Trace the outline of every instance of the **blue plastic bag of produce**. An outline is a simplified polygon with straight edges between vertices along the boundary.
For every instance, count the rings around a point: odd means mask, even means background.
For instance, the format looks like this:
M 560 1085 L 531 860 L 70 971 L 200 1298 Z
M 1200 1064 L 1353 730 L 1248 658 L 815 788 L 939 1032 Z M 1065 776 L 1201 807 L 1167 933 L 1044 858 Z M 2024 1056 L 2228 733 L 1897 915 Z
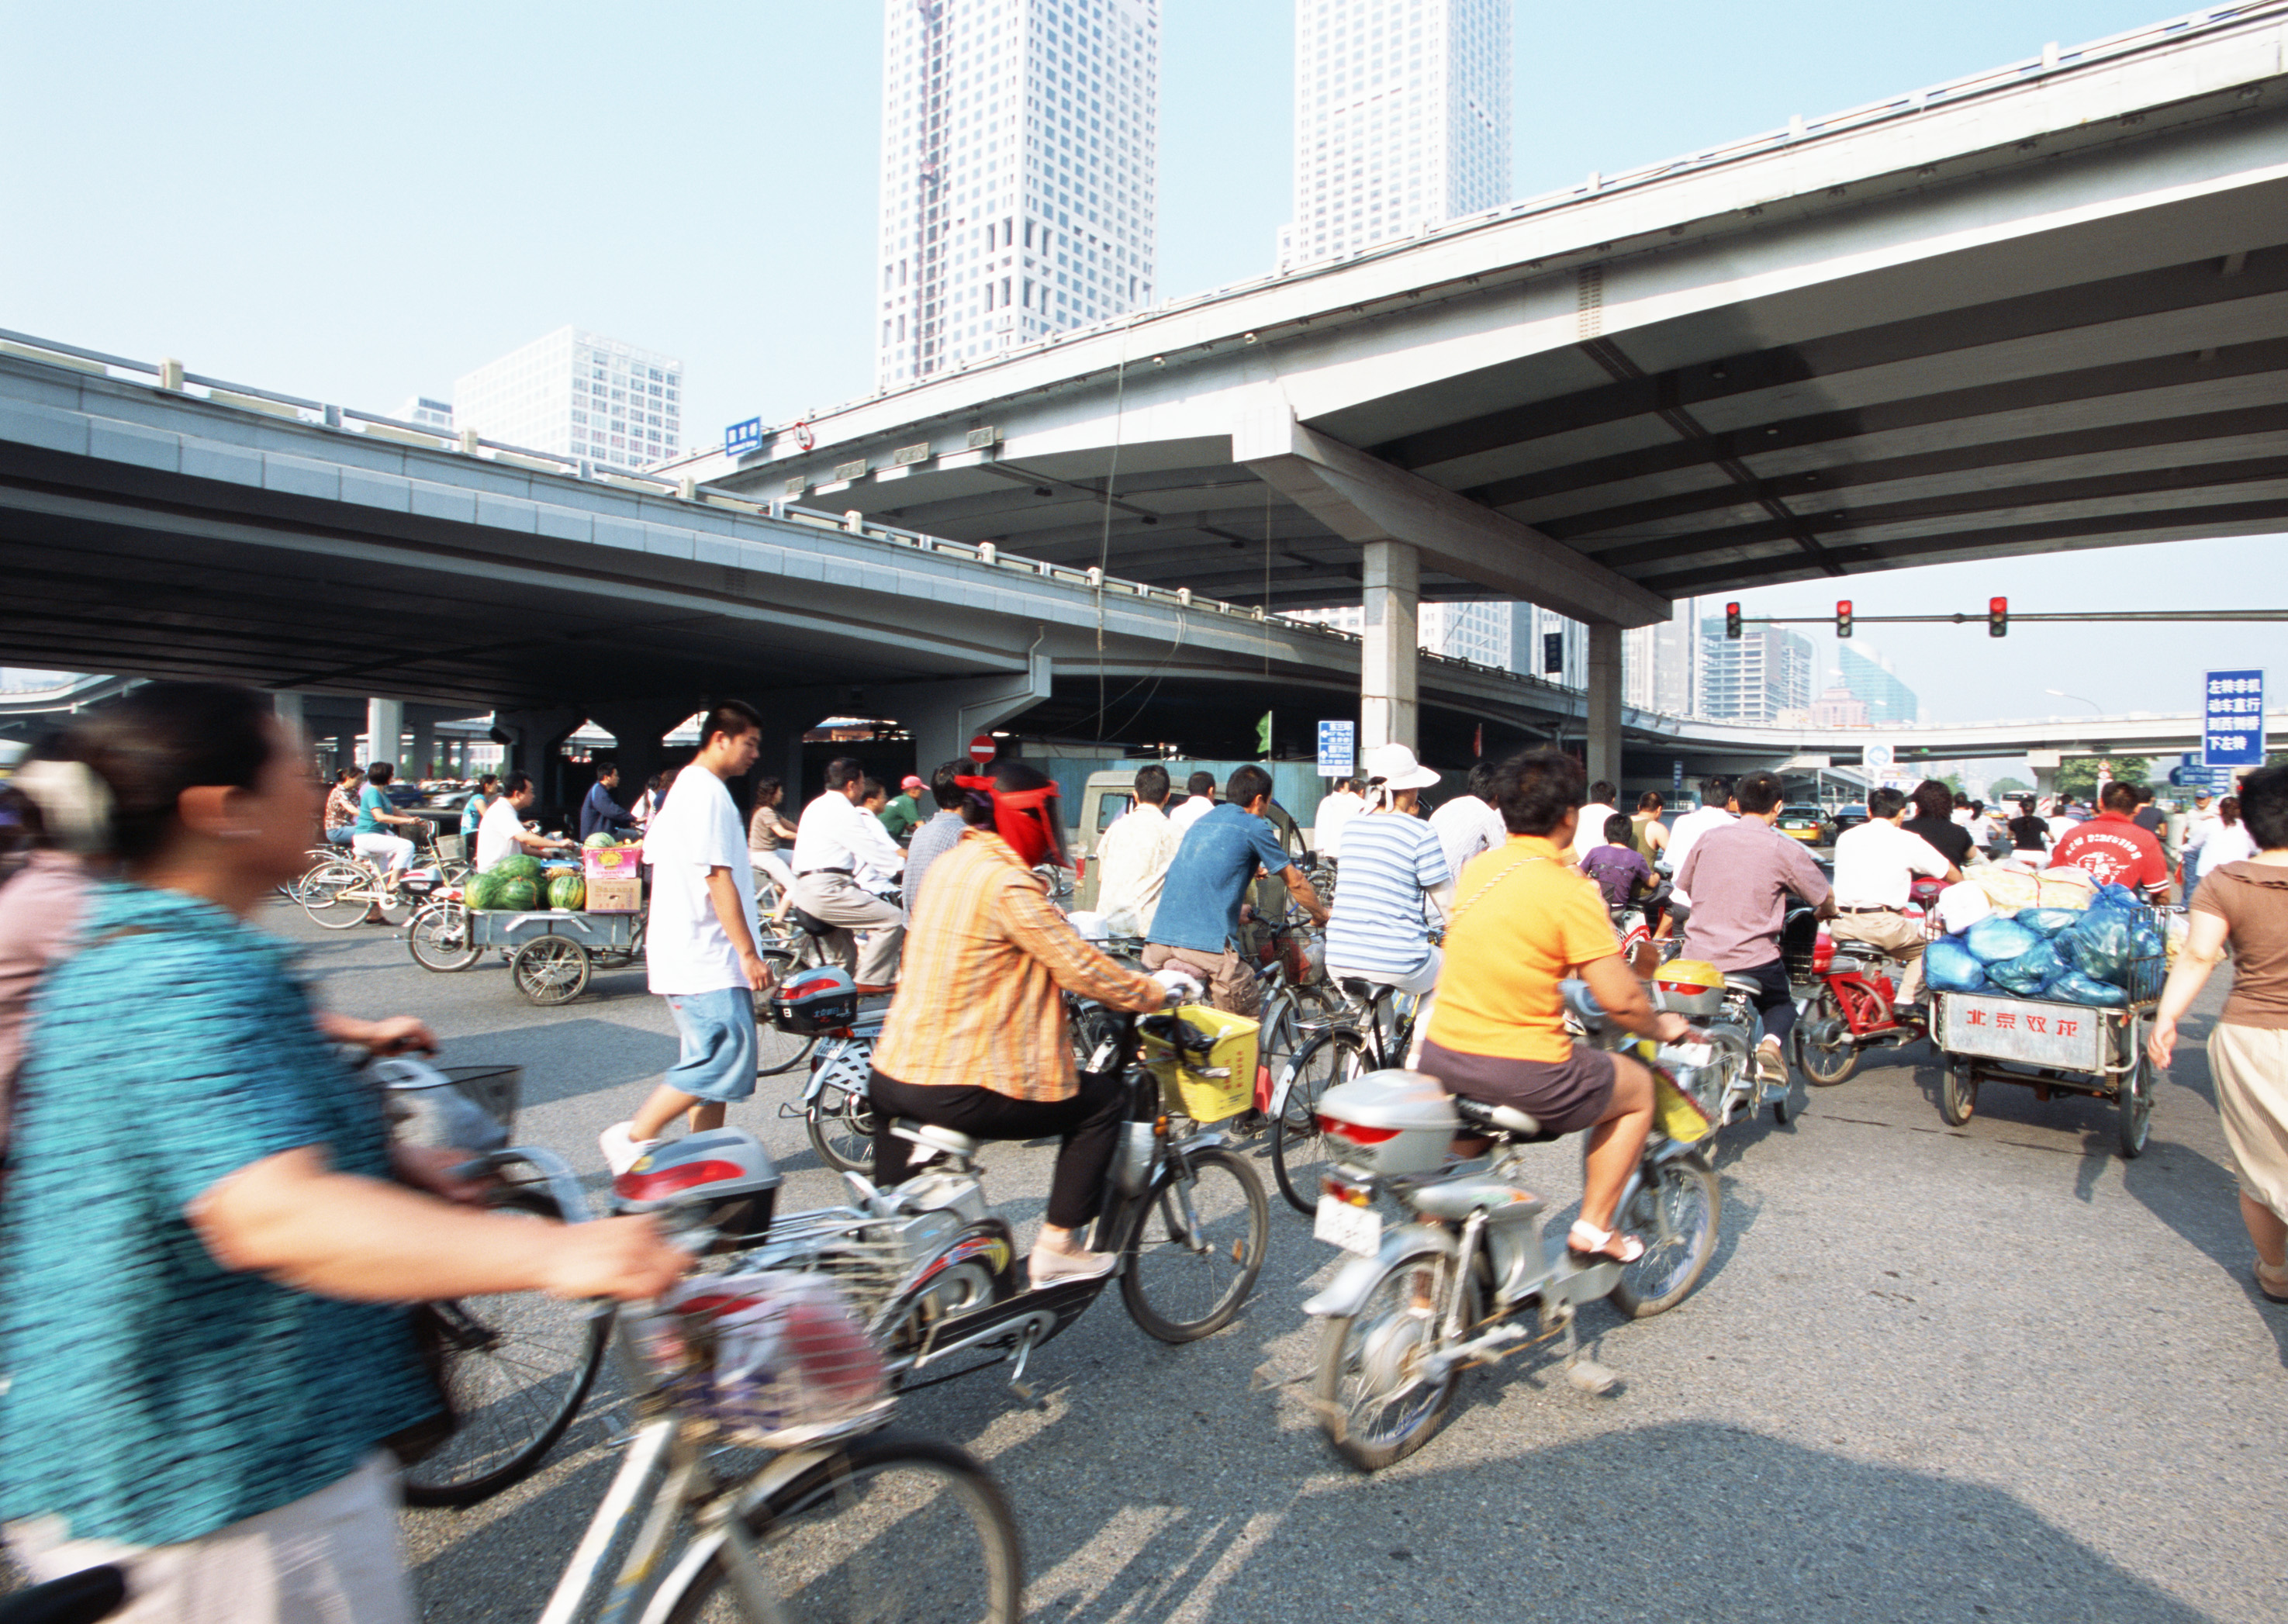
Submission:
M 2047 999 L 2092 1006 L 2116 1007 L 2125 1004 L 2128 997 L 2122 987 L 2096 979 L 2078 970 L 2068 970 L 2051 982 L 2042 994 Z
M 2117 883 L 2104 883 L 2100 885 L 2093 900 L 2093 907 L 2111 907 L 2127 910 L 2133 910 L 2141 906 L 2136 893 L 2132 890 Z
M 1983 963 L 1959 938 L 1947 937 L 1930 944 L 1925 957 L 1927 980 L 1936 990 L 1966 993 L 1980 990 L 1986 983 Z
M 1985 972 L 1991 983 L 2019 997 L 2033 997 L 2068 969 L 2052 944 L 2042 940 L 2028 952 L 2013 960 L 1988 965 Z
M 1964 933 L 1965 946 L 1982 963 L 1992 964 L 2013 960 L 2030 951 L 2040 939 L 2034 932 L 2016 923 L 2014 920 L 1995 915 L 1978 921 Z
M 2083 910 L 2047 907 L 2021 909 L 2014 917 L 2016 923 L 2045 939 L 2052 937 L 2077 923 L 2083 916 Z
M 2129 961 L 2133 955 L 2133 933 L 2130 915 L 2117 907 L 2093 907 L 2072 927 L 2055 939 L 2062 955 L 2077 970 L 2094 980 L 2119 986 L 2126 985 Z

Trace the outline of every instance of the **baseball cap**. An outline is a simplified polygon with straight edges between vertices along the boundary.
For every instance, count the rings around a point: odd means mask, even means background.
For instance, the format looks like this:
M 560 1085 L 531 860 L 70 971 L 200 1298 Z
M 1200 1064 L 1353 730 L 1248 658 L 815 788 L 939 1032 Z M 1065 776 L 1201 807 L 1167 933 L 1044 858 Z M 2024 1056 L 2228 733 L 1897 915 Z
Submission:
M 918 790 L 926 788 L 926 784 L 918 776 L 909 773 L 901 781 L 902 789 Z

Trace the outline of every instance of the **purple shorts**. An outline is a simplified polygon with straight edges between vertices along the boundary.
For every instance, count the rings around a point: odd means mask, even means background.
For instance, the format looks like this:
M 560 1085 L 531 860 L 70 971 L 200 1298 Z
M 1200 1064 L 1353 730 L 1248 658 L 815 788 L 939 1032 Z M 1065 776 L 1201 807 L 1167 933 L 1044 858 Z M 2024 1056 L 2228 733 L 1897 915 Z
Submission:
M 1550 1134 L 1569 1134 L 1591 1128 L 1606 1115 L 1617 1082 L 1616 1058 L 1611 1052 L 1576 1045 L 1567 1061 L 1549 1062 L 1458 1053 L 1426 1039 L 1418 1069 L 1437 1079 L 1449 1092 L 1490 1105 L 1508 1105 L 1534 1117 Z

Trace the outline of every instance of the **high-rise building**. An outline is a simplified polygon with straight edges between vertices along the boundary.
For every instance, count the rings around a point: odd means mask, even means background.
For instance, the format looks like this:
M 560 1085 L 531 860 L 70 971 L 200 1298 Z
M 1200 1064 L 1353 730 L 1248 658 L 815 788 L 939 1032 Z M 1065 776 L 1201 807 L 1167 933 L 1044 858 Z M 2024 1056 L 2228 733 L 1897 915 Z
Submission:
M 1688 599 L 1679 604 L 1670 622 L 1627 630 L 1623 636 L 1624 703 L 1642 709 L 1684 718 L 1698 714 L 1698 652 L 1695 632 L 1697 622 L 1696 602 Z
M 1703 686 L 1701 716 L 1708 720 L 1774 724 L 1790 711 L 1807 717 L 1811 704 L 1815 651 L 1809 640 L 1795 633 L 1773 627 L 1752 631 L 1737 640 L 1726 638 L 1723 620 L 1713 618 L 1702 621 L 1702 674 Z
M 1912 723 L 1919 718 L 1919 697 L 1895 674 L 1888 661 L 1874 650 L 1864 652 L 1839 644 L 1839 682 L 1865 706 L 1869 721 L 1876 723 Z
M 1293 220 L 1280 234 L 1281 266 L 1320 260 L 1507 202 L 1511 200 L 1511 0 L 1297 0 Z
M 452 408 L 452 423 L 497 442 L 632 469 L 679 456 L 682 443 L 679 422 L 682 361 L 568 326 L 561 328 L 457 380 Z
M 1586 629 L 1583 624 L 1529 604 L 1504 600 L 1423 602 L 1418 609 L 1418 645 L 1422 650 L 1577 687 L 1585 685 Z M 1348 606 L 1325 609 L 1292 612 L 1289 617 L 1356 633 L 1363 628 L 1363 609 Z
M 454 430 L 453 408 L 450 402 L 417 395 L 409 398 L 398 407 L 393 415 L 397 421 L 447 432 Z
M 890 388 L 1150 303 L 1155 290 L 1158 0 L 886 0 L 877 387 Z

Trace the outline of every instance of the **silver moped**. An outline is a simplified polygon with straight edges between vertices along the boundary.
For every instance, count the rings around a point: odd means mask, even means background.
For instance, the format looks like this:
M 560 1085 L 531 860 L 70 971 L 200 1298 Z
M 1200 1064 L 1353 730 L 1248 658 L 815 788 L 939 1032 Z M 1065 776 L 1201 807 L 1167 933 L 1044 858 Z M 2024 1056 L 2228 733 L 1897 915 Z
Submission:
M 1526 1113 L 1450 1096 L 1430 1077 L 1405 1071 L 1381 1071 L 1329 1090 L 1317 1110 L 1338 1165 L 1323 1183 L 1315 1233 L 1355 1254 L 1304 1310 L 1324 1322 L 1312 1394 L 1323 1427 L 1338 1454 L 1362 1471 L 1381 1469 L 1419 1449 L 1445 1421 L 1463 1371 L 1561 1335 L 1569 1380 L 1592 1393 L 1610 1390 L 1615 1375 L 1582 1355 L 1575 1319 L 1582 1303 L 1607 1298 L 1626 1317 L 1645 1318 L 1675 1306 L 1696 1287 L 1715 1249 L 1720 1216 L 1720 1187 L 1702 1148 L 1707 1124 L 1686 1101 L 1706 1084 L 1670 1050 L 1650 1057 L 1658 1086 L 1672 1092 L 1621 1196 L 1616 1226 L 1643 1240 L 1646 1253 L 1631 1264 L 1585 1259 L 1544 1233 L 1550 1204 L 1526 1184 L 1521 1146 L 1556 1138 Z M 1563 984 L 1568 1011 L 1588 1040 L 1605 1049 L 1633 1044 L 1578 980 Z M 1458 1132 L 1493 1141 L 1487 1166 L 1449 1167 L 1448 1147 Z M 1406 1216 L 1387 1228 L 1374 1204 L 1386 1195 Z

